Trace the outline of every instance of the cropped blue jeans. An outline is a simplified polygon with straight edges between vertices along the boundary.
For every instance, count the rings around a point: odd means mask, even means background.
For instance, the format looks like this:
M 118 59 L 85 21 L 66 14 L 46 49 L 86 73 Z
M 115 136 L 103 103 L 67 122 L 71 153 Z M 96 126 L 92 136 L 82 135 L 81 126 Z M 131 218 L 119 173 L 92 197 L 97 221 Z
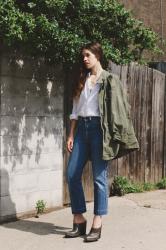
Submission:
M 102 131 L 100 121 L 100 117 L 79 117 L 78 120 L 73 146 L 72 152 L 70 153 L 66 174 L 70 197 L 72 214 L 80 214 L 86 212 L 86 206 L 83 188 L 81 179 L 84 167 L 89 158 L 92 163 L 92 167 L 94 190 L 94 215 L 102 215 L 107 214 L 108 210 L 108 181 L 107 175 L 108 165 L 108 161 L 102 159 Z

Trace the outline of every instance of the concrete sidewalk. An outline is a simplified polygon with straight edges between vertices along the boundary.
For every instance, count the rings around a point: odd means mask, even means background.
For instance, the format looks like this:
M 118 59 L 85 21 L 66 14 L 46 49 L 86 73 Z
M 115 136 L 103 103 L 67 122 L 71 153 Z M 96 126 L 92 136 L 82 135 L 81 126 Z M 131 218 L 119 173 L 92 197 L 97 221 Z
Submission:
M 84 243 L 82 237 L 71 239 L 64 238 L 64 232 L 70 229 L 72 224 L 71 208 L 66 208 L 61 210 L 41 215 L 40 218 L 31 218 L 4 224 L 0 226 L 0 250 L 60 250 L 65 249 L 70 250 L 93 249 L 116 250 L 120 250 L 124 249 L 129 250 L 166 250 L 166 190 L 159 190 L 138 194 L 129 194 L 122 197 L 109 197 L 109 214 L 103 217 L 103 225 L 102 236 L 99 241 L 92 243 Z M 88 220 L 88 225 L 87 232 L 89 232 L 92 220 L 93 207 L 93 203 L 87 203 L 87 212 L 85 215 Z

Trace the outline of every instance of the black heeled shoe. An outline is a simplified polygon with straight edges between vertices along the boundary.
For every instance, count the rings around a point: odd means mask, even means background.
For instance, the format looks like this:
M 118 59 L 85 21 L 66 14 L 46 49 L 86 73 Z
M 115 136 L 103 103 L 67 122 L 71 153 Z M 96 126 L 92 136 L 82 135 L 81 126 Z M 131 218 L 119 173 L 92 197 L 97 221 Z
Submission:
M 82 235 L 85 235 L 86 233 L 86 229 L 87 221 L 86 221 L 82 223 L 73 223 L 73 228 L 72 230 L 65 233 L 65 238 L 73 238 L 78 237 Z
M 102 226 L 98 228 L 91 228 L 91 229 L 88 235 L 85 236 L 84 241 L 85 242 L 93 242 L 98 240 L 101 236 L 101 232 Z

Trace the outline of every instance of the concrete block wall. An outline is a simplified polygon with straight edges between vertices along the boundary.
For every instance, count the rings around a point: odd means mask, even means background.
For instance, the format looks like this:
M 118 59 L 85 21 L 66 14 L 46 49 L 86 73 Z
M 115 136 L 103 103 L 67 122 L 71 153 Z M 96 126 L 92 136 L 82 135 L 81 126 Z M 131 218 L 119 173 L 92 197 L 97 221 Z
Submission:
M 46 208 L 52 208 L 63 205 L 63 201 L 63 142 L 63 82 L 64 78 L 61 67 L 56 65 L 52 66 L 47 65 L 41 60 L 35 60 L 6 52 L 1 55 L 0 60 L 1 103 L 0 110 L 1 114 L 0 121 L 0 221 L 2 221 L 34 211 L 37 200 L 42 199 L 46 202 Z

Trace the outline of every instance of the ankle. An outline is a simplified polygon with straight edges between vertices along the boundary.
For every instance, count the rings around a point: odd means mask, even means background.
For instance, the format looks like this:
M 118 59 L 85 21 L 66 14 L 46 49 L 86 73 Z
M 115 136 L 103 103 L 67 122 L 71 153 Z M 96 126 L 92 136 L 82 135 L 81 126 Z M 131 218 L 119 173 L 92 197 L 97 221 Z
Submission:
M 95 215 L 93 219 L 92 229 L 93 228 L 100 228 L 102 225 L 102 216 L 98 215 Z
M 86 220 L 82 214 L 74 214 L 73 222 L 76 223 L 81 223 L 86 221 Z

